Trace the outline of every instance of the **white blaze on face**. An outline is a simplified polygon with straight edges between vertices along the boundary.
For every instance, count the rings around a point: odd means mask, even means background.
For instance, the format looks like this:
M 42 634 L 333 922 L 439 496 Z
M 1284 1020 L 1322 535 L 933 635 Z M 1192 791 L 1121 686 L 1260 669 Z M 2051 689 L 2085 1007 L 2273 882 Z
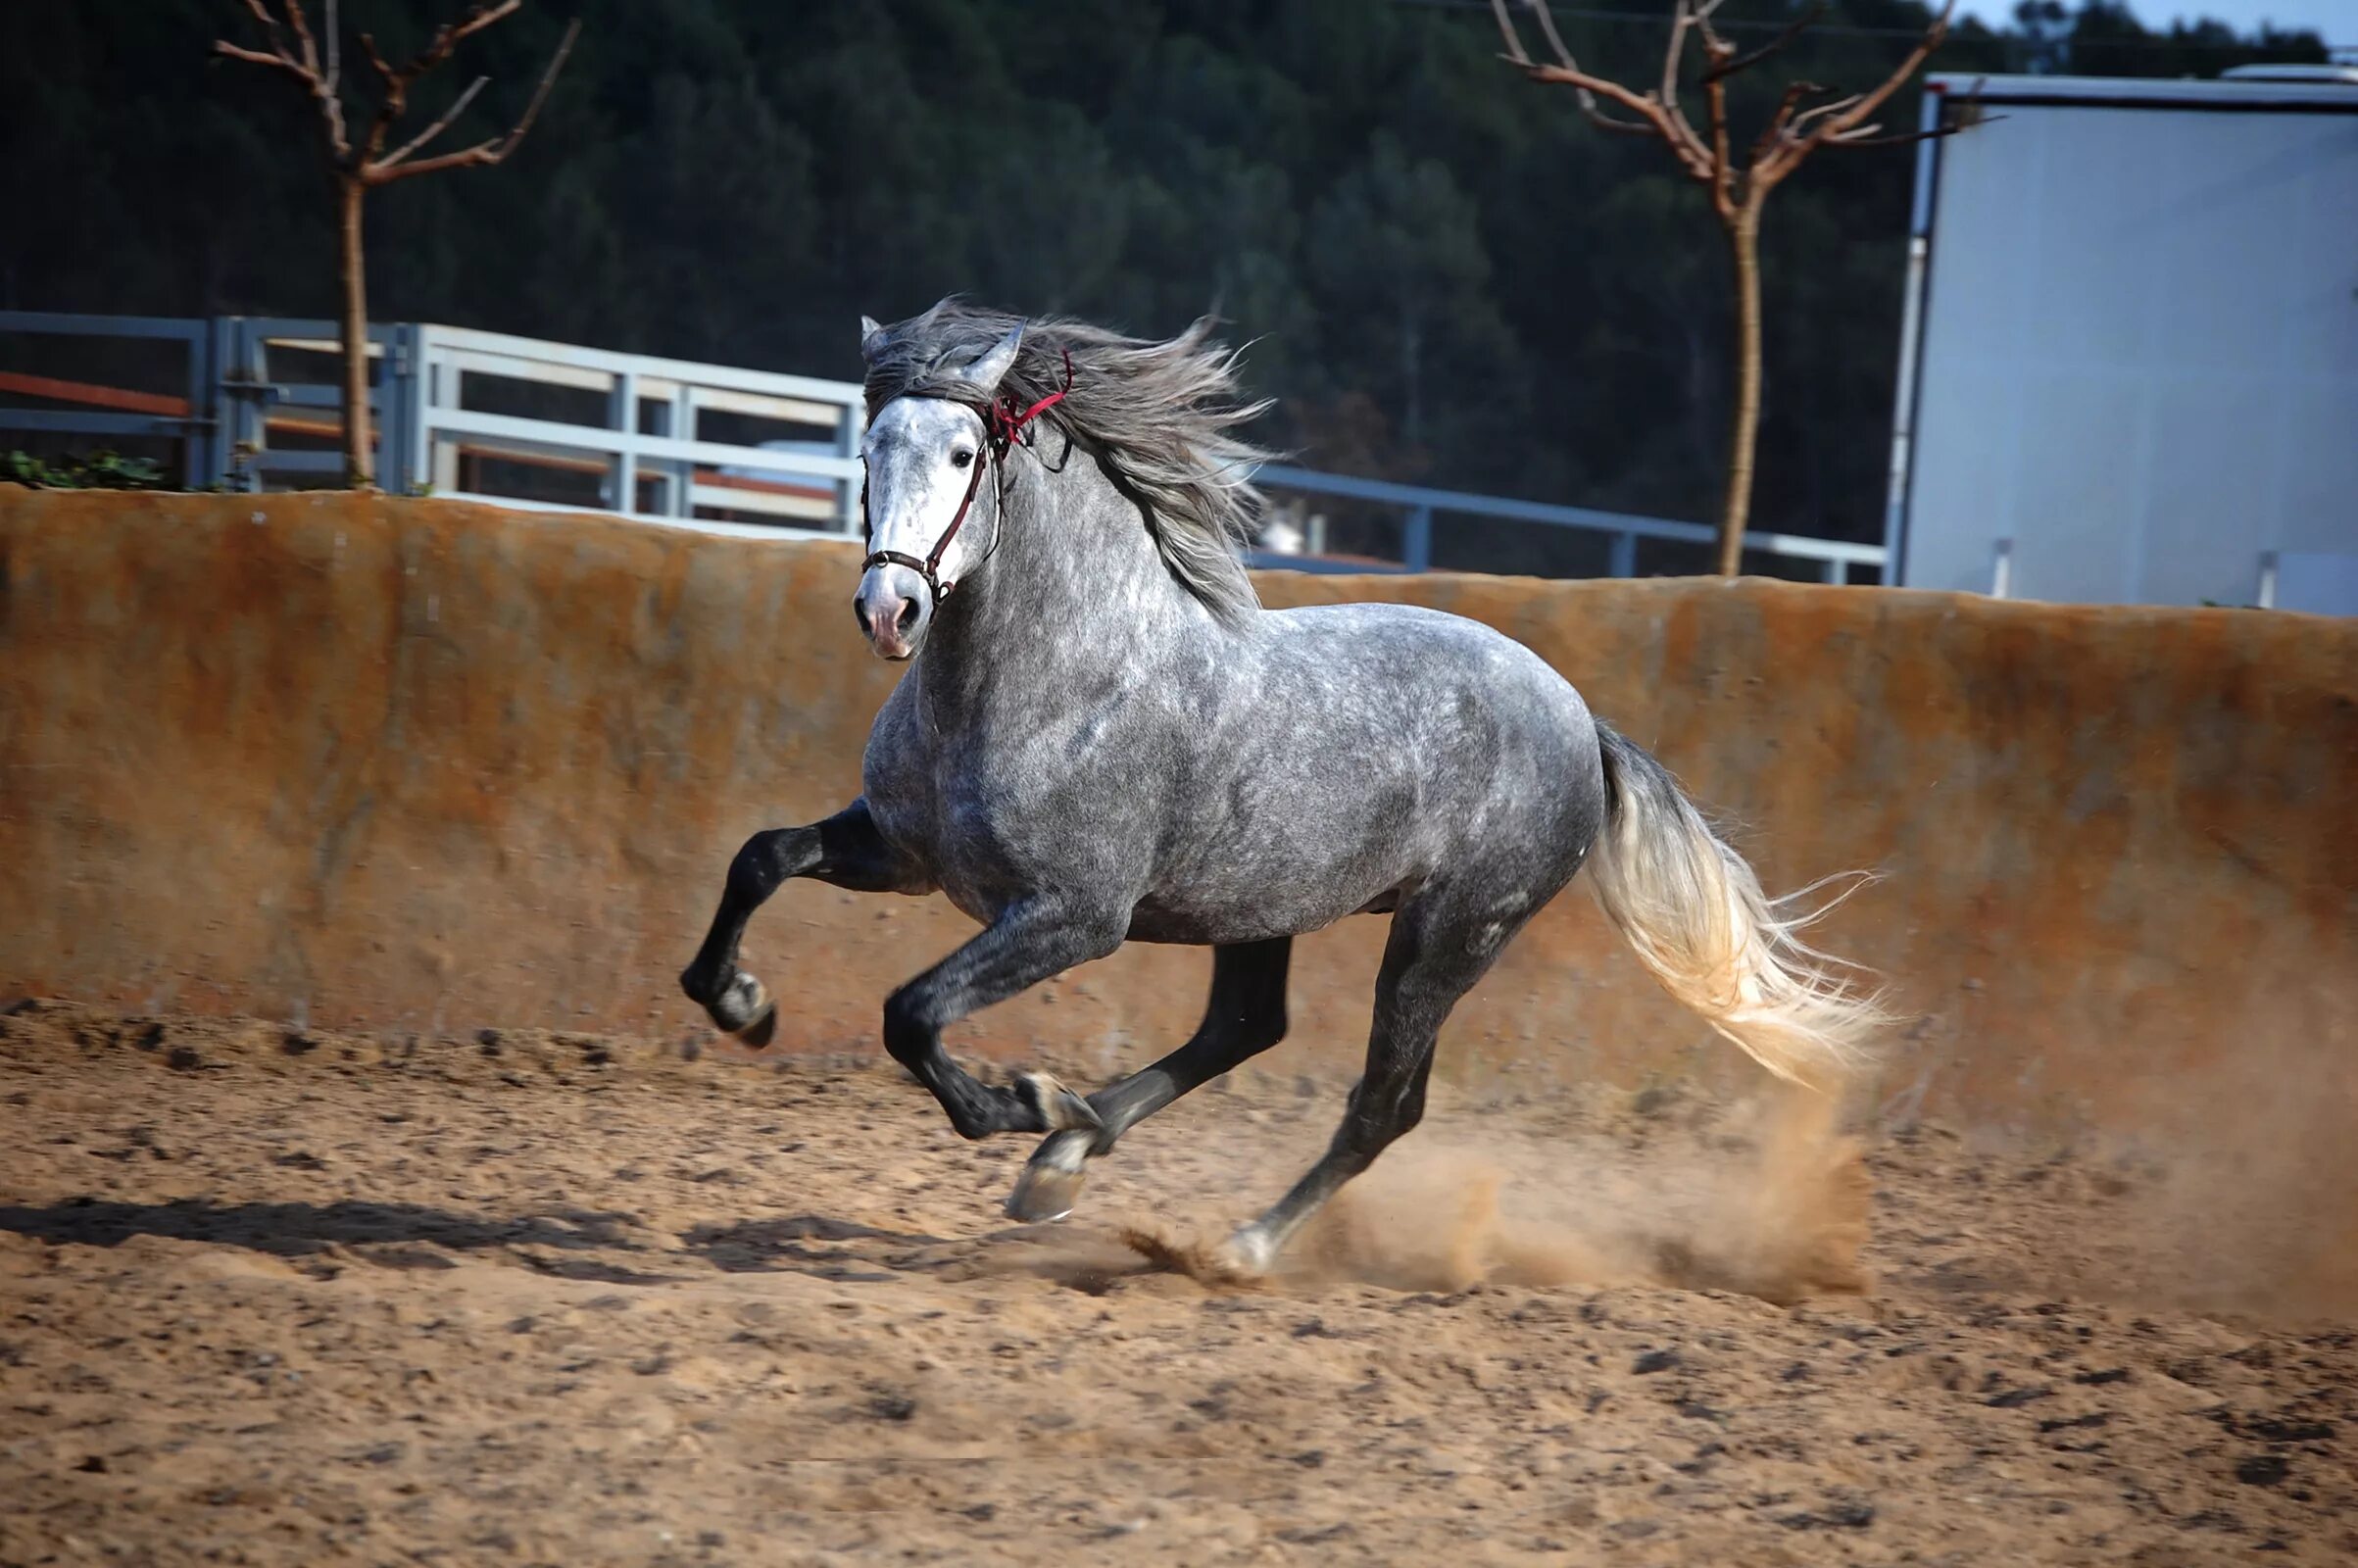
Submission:
M 972 490 L 975 500 L 937 567 L 937 577 L 946 590 L 968 570 L 987 542 L 989 502 L 981 493 L 991 477 L 976 470 L 987 464 L 981 419 L 971 409 L 939 397 L 899 398 L 881 410 L 863 439 L 870 553 L 893 552 L 922 562 L 930 559 Z

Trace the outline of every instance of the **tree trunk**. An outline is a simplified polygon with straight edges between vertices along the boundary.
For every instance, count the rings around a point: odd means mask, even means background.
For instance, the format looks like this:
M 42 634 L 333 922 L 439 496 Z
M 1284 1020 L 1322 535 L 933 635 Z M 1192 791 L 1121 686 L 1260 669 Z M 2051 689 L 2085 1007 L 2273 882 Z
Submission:
M 373 488 L 375 477 L 369 403 L 370 371 L 362 211 L 367 187 L 354 175 L 339 175 L 340 220 L 340 268 L 342 290 L 341 347 L 344 361 L 342 416 L 347 483 L 356 488 Z
M 1758 207 L 1747 204 L 1728 228 L 1735 270 L 1736 303 L 1736 396 L 1730 431 L 1727 484 L 1718 537 L 1718 572 L 1725 576 L 1739 575 L 1753 484 L 1762 376 L 1761 307 L 1758 251 Z

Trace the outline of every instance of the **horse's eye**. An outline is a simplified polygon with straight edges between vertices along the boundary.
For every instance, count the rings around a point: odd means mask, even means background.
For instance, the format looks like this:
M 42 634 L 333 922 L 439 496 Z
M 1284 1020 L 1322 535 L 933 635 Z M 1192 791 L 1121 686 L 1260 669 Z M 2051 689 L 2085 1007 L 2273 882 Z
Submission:
M 951 455 L 951 460 L 956 467 L 965 468 L 972 463 L 974 456 L 973 452 L 965 449 L 954 449 Z

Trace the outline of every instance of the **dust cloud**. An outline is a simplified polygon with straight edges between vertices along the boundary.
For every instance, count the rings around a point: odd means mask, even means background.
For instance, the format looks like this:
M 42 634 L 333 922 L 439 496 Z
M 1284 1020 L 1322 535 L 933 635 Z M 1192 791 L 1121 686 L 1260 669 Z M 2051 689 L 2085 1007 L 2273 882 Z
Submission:
M 1299 1238 L 1268 1284 L 1275 1286 L 1354 1282 L 1406 1291 L 1460 1291 L 1482 1284 L 1540 1287 L 1649 1285 L 1736 1292 L 1783 1304 L 1817 1296 L 1861 1294 L 1869 1283 L 1862 1261 L 1871 1187 L 1858 1139 L 1842 1130 L 1836 1102 L 1801 1091 L 1740 1107 L 1717 1121 L 1713 1137 L 1672 1136 L 1634 1152 L 1627 1137 L 1594 1133 L 1551 1140 L 1432 1136 L 1398 1145 L 1370 1172 L 1344 1190 Z M 1242 1284 L 1218 1264 L 1211 1243 L 1167 1222 L 1129 1226 L 1128 1244 L 1151 1262 L 1217 1286 Z

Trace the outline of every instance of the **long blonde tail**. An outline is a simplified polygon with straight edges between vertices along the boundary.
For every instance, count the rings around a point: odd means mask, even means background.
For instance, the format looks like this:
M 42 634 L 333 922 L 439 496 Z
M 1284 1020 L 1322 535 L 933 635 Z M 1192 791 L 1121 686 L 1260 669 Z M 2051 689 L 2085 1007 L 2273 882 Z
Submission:
M 1858 994 L 1835 972 L 1849 966 L 1806 945 L 1798 935 L 1867 879 L 1860 877 L 1839 896 L 1810 909 L 1796 906 L 1827 882 L 1781 900 L 1766 898 L 1755 872 L 1736 851 L 1718 838 L 1658 760 L 1599 722 L 1608 808 L 1606 823 L 1590 859 L 1591 884 L 1605 914 L 1668 993 L 1780 1077 L 1825 1091 L 1869 1060 L 1871 1042 L 1893 1021 L 1876 996 Z

